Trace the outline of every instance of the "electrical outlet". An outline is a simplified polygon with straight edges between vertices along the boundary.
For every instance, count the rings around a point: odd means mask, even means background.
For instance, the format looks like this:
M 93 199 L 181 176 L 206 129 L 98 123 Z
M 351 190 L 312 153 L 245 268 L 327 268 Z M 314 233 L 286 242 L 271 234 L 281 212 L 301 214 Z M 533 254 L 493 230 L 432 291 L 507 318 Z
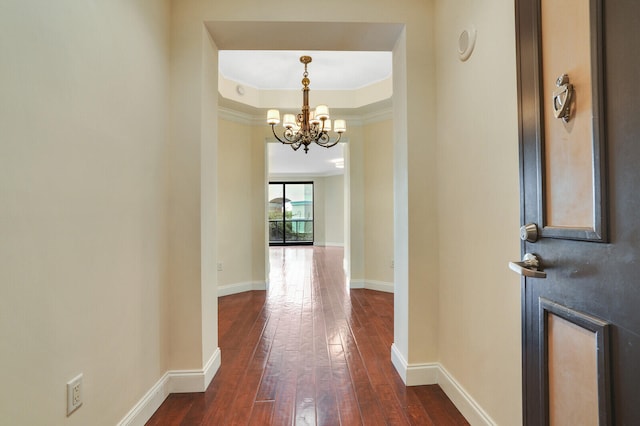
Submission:
M 222 262 L 218 262 L 217 265 L 217 271 L 223 271 L 223 264 Z
M 80 374 L 67 383 L 67 417 L 71 414 L 78 408 L 82 405 L 82 379 L 84 375 Z

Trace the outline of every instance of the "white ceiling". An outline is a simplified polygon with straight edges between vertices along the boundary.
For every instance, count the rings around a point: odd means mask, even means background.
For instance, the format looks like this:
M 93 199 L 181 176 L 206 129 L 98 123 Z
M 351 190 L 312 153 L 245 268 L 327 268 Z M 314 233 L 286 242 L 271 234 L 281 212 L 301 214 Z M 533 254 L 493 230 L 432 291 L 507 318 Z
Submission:
M 312 62 L 308 65 L 308 69 L 311 89 L 322 90 L 354 90 L 386 79 L 391 76 L 392 69 L 391 52 L 337 51 L 264 51 L 234 50 L 220 50 L 219 55 L 219 71 L 226 78 L 259 89 L 271 90 L 288 89 L 300 89 L 304 65 L 298 60 L 302 55 L 312 56 Z
M 337 160 L 343 159 L 343 144 L 340 143 L 330 148 L 325 148 L 312 143 L 309 147 L 309 151 L 305 154 L 303 146 L 295 152 L 290 146 L 279 143 L 268 143 L 269 169 L 269 175 L 286 176 L 325 176 L 343 174 L 344 169 L 340 169 L 335 166 Z

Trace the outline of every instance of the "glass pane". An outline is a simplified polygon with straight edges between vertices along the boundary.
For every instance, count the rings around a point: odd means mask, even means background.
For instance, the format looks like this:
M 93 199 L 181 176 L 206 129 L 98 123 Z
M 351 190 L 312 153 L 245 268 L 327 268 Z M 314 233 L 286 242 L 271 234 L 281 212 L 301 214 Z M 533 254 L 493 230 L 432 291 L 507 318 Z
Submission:
M 283 225 L 284 225 L 282 221 L 275 221 L 269 220 L 269 233 L 270 243 L 282 243 L 284 238 Z
M 313 183 L 288 183 L 285 186 L 286 199 L 290 200 L 290 207 L 285 205 L 286 222 L 285 237 L 286 241 L 305 242 L 313 242 Z
M 289 183 L 285 185 L 286 198 L 290 202 L 290 206 L 286 206 L 287 212 L 291 212 L 289 218 L 296 220 L 313 220 L 313 183 Z
M 283 223 L 282 223 L 285 201 L 283 191 L 284 187 L 283 184 L 269 184 L 268 197 L 269 202 L 268 205 L 269 231 L 269 241 L 272 243 L 282 243 L 284 240 Z
M 268 198 L 269 198 L 268 215 L 269 219 L 282 219 L 284 202 L 283 185 L 281 184 L 269 184 L 269 191 Z

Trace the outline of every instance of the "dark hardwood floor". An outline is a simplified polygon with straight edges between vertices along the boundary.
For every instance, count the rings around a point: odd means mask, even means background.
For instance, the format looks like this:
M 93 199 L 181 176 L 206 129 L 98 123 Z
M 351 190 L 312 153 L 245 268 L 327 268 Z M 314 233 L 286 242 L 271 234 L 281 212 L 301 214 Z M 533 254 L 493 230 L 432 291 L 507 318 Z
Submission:
M 222 353 L 222 365 L 205 393 L 171 394 L 146 425 L 468 425 L 466 421 L 438 386 L 405 387 L 390 360 L 390 347 L 393 341 L 393 295 L 369 290 L 350 290 L 346 288 L 342 265 L 343 249 L 330 247 L 275 247 L 270 249 L 271 271 L 269 292 L 255 291 L 219 298 L 219 343 Z

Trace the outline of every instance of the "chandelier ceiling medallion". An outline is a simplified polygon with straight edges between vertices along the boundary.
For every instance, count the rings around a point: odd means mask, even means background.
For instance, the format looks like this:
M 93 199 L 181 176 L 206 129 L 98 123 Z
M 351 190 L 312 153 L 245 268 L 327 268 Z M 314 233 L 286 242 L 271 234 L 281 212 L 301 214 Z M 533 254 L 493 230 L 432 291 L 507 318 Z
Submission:
M 337 138 L 332 140 L 328 133 L 331 131 L 331 122 L 327 105 L 318 105 L 314 111 L 311 111 L 309 107 L 309 85 L 310 81 L 308 77 L 307 65 L 313 60 L 310 56 L 302 56 L 299 61 L 304 64 L 304 70 L 302 82 L 303 86 L 303 102 L 302 111 L 296 116 L 293 114 L 284 114 L 283 119 L 283 124 L 284 130 L 282 134 L 282 138 L 277 135 L 274 126 L 280 122 L 280 114 L 278 110 L 272 109 L 267 112 L 267 122 L 271 127 L 275 138 L 280 142 L 291 146 L 294 150 L 298 150 L 302 145 L 306 154 L 309 149 L 309 144 L 314 142 L 320 146 L 328 148 L 337 144 L 340 140 L 342 135 L 346 130 L 346 124 L 345 120 L 334 120 L 334 131 L 338 134 Z

